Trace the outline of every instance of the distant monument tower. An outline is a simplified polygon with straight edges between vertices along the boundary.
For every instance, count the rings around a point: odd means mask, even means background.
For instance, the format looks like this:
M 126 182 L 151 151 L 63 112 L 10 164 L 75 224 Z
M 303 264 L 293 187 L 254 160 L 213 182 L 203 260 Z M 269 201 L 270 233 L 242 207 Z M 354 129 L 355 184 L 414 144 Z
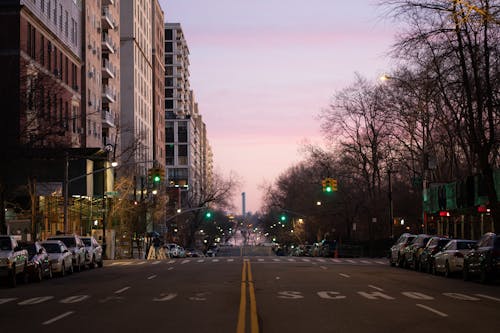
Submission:
M 246 214 L 246 193 L 244 192 L 242 192 L 242 215 L 244 221 Z

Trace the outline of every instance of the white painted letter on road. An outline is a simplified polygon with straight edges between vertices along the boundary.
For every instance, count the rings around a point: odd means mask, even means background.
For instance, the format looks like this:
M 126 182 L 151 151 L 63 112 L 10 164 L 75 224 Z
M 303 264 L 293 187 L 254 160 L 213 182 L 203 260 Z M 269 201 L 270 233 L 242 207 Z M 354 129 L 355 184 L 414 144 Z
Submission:
M 394 298 L 385 294 L 381 292 L 361 292 L 361 291 L 357 293 L 368 299 L 373 300 L 380 299 L 393 300 Z
M 460 300 L 471 301 L 478 301 L 481 299 L 477 298 L 463 294 L 457 293 L 443 293 L 443 295 L 456 299 Z
M 319 291 L 321 292 L 317 292 L 317 293 L 320 298 L 327 299 L 344 299 L 347 297 L 343 295 L 340 295 L 340 293 L 335 291 Z
M 402 296 L 403 295 L 410 298 L 418 300 L 432 300 L 435 298 L 418 292 L 402 292 Z
M 154 298 L 153 301 L 159 302 L 172 300 L 173 299 L 178 295 L 174 293 L 171 294 L 163 294 L 159 295 L 163 297 L 159 298 Z
M 283 292 L 278 292 L 278 298 L 287 299 L 301 299 L 305 297 L 303 296 L 302 296 L 301 292 L 295 291 L 281 291 Z

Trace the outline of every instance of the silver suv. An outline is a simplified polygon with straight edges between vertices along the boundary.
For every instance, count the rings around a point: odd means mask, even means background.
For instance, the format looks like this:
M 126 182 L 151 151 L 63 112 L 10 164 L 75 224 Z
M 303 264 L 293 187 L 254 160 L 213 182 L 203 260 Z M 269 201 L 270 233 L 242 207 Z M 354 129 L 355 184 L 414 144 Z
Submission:
M 401 268 L 404 264 L 404 249 L 413 241 L 416 237 L 417 236 L 409 233 L 403 233 L 392 247 L 391 247 L 389 255 L 389 262 L 391 266 L 395 266 L 397 263 Z
M 94 268 L 97 263 L 97 267 L 103 267 L 103 250 L 101 246 L 94 237 L 80 237 L 84 244 L 86 249 L 86 262 L 89 268 Z
M 81 239 L 78 235 L 59 235 L 57 236 L 52 236 L 47 238 L 47 240 L 59 240 L 63 242 L 72 254 L 72 262 L 73 266 L 77 271 L 81 271 L 85 267 L 86 263 L 86 255 L 87 251 L 86 250 L 85 245 Z
M 0 277 L 7 277 L 10 286 L 15 287 L 17 283 L 17 279 L 18 275 L 23 275 L 25 282 L 27 278 L 27 270 L 28 252 L 20 247 L 14 237 L 6 235 L 2 235 L 0 238 Z

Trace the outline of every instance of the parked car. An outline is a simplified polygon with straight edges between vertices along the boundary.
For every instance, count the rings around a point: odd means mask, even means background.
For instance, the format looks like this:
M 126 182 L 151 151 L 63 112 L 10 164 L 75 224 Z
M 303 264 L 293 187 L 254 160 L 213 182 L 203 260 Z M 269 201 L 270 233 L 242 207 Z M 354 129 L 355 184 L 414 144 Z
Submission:
M 72 254 L 72 265 L 77 271 L 81 271 L 85 267 L 86 261 L 86 251 L 85 246 L 81 239 L 78 235 L 61 235 L 59 236 L 52 236 L 46 239 L 49 240 L 59 240 L 63 242 Z
M 73 273 L 73 255 L 62 241 L 56 240 L 49 240 L 42 242 L 42 244 L 46 250 L 50 259 L 53 273 L 57 273 L 62 276 Z
M 405 248 L 405 247 L 417 236 L 409 233 L 403 233 L 398 239 L 395 244 L 391 247 L 389 255 L 389 262 L 391 266 L 395 266 L 396 264 L 401 267 L 403 267 L 404 263 L 404 254 L 403 252 Z
M 454 273 L 461 272 L 463 268 L 464 255 L 468 253 L 477 242 L 472 240 L 458 239 L 454 239 L 449 241 L 447 245 L 439 252 L 434 256 L 434 262 L 432 270 L 433 274 L 444 273 L 445 277 L 450 277 Z
M 419 267 L 420 271 L 424 271 L 428 273 L 432 272 L 434 261 L 434 255 L 443 249 L 443 248 L 450 240 L 449 238 L 436 236 L 431 237 L 426 246 L 423 250 L 420 256 L 420 260 Z
M 331 241 L 327 240 L 323 240 L 320 244 L 320 256 L 327 257 L 334 257 L 337 249 L 337 242 L 334 240 Z
M 4 235 L 0 235 L 0 277 L 6 277 L 10 286 L 14 288 L 17 284 L 17 278 L 21 276 L 26 283 L 28 277 L 27 272 L 28 252 L 20 247 L 13 236 Z
M 18 244 L 28 252 L 27 272 L 29 276 L 32 281 L 41 282 L 44 277 L 52 278 L 52 266 L 47 252 L 40 242 L 33 242 L 22 243 L 24 242 Z
M 427 234 L 418 234 L 409 244 L 409 245 L 405 247 L 403 251 L 404 255 L 404 260 L 403 267 L 408 268 L 413 268 L 418 271 L 420 263 L 420 256 L 427 243 L 432 236 Z
M 479 276 L 479 278 L 482 283 L 486 283 L 495 278 L 500 277 L 500 235 L 490 232 L 485 234 L 484 234 L 471 251 L 464 256 L 463 277 L 464 280 L 469 280 L 473 276 Z
M 101 246 L 94 237 L 80 237 L 83 242 L 85 246 L 86 252 L 86 263 L 89 268 L 93 268 L 97 265 L 99 267 L 103 267 L 103 250 Z

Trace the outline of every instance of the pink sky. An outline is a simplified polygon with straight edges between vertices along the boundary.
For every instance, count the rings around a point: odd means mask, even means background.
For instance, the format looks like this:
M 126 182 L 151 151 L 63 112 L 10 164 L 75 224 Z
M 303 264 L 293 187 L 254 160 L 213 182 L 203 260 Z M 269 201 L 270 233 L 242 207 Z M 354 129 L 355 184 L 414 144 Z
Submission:
M 290 166 L 305 158 L 299 151 L 304 141 L 321 145 L 320 124 L 316 117 L 321 109 L 327 107 L 335 91 L 349 85 L 357 72 L 372 80 L 391 69 L 387 54 L 397 29 L 380 18 L 382 10 L 369 0 L 342 1 L 336 0 L 160 0 L 167 22 L 181 23 L 190 51 L 190 82 L 208 130 L 208 135 L 214 154 L 215 167 L 227 174 L 232 170 L 241 177 L 247 200 L 247 211 L 259 211 L 262 194 L 258 187 L 265 183 L 270 183 Z M 241 196 L 235 198 L 237 213 L 241 212 Z

